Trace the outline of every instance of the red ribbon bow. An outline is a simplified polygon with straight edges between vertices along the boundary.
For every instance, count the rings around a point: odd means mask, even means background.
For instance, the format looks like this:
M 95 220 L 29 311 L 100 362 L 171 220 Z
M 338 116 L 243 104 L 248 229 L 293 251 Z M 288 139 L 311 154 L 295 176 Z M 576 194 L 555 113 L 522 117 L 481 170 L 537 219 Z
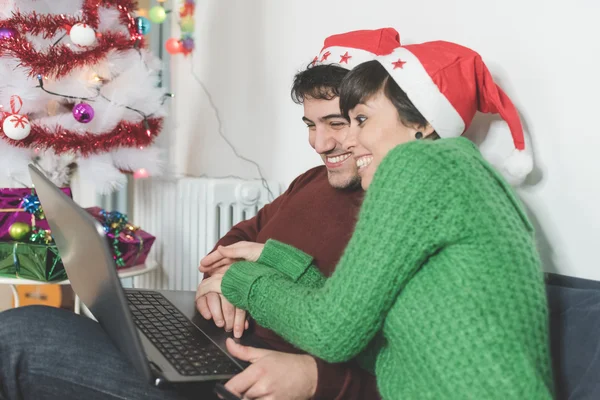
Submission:
M 10 99 L 10 103 L 11 111 L 12 114 L 18 114 L 22 107 L 23 103 L 22 99 L 17 95 L 13 95 Z
M 23 104 L 23 103 L 22 99 L 18 96 L 17 95 L 13 95 L 10 99 L 10 105 L 11 111 L 10 113 L 2 110 L 2 106 L 0 104 L 0 120 L 4 120 L 5 117 L 15 114 L 19 115 L 18 114 Z

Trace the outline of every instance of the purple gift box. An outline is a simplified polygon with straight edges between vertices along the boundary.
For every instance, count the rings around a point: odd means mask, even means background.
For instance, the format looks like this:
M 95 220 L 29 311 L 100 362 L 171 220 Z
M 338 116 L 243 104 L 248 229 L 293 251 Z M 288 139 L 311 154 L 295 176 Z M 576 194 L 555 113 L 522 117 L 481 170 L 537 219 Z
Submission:
M 21 222 L 40 229 L 49 230 L 49 226 L 43 215 L 40 205 L 34 190 L 30 188 L 4 188 L 0 190 L 0 241 L 6 242 L 12 240 L 9 233 L 10 227 L 17 222 Z M 71 188 L 62 188 L 61 190 L 70 197 L 72 197 Z
M 106 235 L 118 269 L 124 269 L 145 263 L 147 257 L 156 238 L 155 237 L 139 228 L 127 223 L 125 229 L 122 229 L 116 236 L 114 230 L 107 226 L 105 226 Z M 98 207 L 85 208 L 96 220 L 105 225 L 105 220 L 102 209 Z

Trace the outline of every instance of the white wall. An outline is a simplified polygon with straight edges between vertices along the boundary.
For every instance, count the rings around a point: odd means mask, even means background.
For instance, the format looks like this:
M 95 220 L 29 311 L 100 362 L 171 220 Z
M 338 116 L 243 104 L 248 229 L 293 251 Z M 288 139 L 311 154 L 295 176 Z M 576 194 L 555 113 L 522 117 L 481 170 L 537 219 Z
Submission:
M 267 177 L 287 184 L 298 174 L 320 162 L 308 144 L 306 129 L 301 121 L 302 109 L 289 99 L 289 90 L 294 73 L 305 66 L 320 49 L 326 35 L 357 29 L 368 29 L 391 26 L 398 30 L 404 44 L 440 39 L 458 42 L 478 50 L 499 82 L 521 111 L 525 127 L 530 133 L 539 170 L 521 193 L 539 229 L 540 244 L 546 270 L 600 280 L 600 264 L 596 249 L 600 247 L 600 184 L 597 176 L 600 169 L 597 154 L 600 149 L 600 135 L 595 123 L 599 110 L 600 25 L 596 23 L 600 12 L 600 2 L 596 0 L 550 1 L 536 0 L 504 0 L 500 1 L 458 0 L 385 1 L 333 0 L 208 0 L 197 3 L 196 50 L 193 60 L 176 57 L 173 65 L 174 127 L 170 134 L 177 173 L 256 177 L 254 168 L 236 158 L 216 133 L 216 120 L 201 89 L 190 73 L 192 64 L 213 95 L 224 123 L 225 132 L 242 154 L 259 162 Z M 483 152 L 493 161 L 508 153 L 510 143 L 505 124 L 493 122 L 491 132 L 482 145 Z M 490 120 L 480 118 L 473 131 L 487 130 Z

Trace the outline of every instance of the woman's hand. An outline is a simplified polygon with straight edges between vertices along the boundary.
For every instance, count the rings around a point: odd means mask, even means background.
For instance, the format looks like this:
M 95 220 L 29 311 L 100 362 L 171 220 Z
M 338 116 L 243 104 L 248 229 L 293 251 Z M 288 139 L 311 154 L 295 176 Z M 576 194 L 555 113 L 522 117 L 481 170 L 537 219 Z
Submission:
M 264 244 L 252 242 L 243 241 L 224 247 L 220 246 L 218 250 L 225 258 L 250 261 L 254 262 L 258 260 L 264 248 Z
M 213 252 L 204 257 L 200 262 L 199 271 L 203 273 L 214 274 L 224 274 L 228 270 L 232 263 L 233 263 L 239 260 L 232 259 L 225 257 L 219 250 L 224 246 L 219 246 L 219 248 Z
M 257 261 L 263 250 L 264 244 L 252 242 L 242 241 L 228 246 L 219 246 L 216 251 L 208 255 L 202 259 L 199 268 L 200 272 L 213 274 L 215 273 L 224 274 L 232 263 L 240 260 Z

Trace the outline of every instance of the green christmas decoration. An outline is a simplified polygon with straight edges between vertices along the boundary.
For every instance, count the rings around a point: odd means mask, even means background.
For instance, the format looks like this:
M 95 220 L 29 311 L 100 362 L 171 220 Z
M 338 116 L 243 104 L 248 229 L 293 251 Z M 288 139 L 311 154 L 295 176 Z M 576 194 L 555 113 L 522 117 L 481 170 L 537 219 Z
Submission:
M 167 14 L 165 9 L 162 6 L 158 5 L 151 8 L 150 7 L 149 14 L 149 19 L 154 23 L 159 24 L 163 22 L 166 18 Z
M 55 245 L 51 245 L 14 242 L 0 242 L 0 276 L 14 278 L 14 277 L 45 282 L 55 282 L 67 279 L 67 276 Z
M 21 222 L 15 222 L 10 226 L 9 230 L 9 234 L 12 239 L 16 241 L 24 241 L 28 237 L 31 232 L 31 227 L 27 223 Z

